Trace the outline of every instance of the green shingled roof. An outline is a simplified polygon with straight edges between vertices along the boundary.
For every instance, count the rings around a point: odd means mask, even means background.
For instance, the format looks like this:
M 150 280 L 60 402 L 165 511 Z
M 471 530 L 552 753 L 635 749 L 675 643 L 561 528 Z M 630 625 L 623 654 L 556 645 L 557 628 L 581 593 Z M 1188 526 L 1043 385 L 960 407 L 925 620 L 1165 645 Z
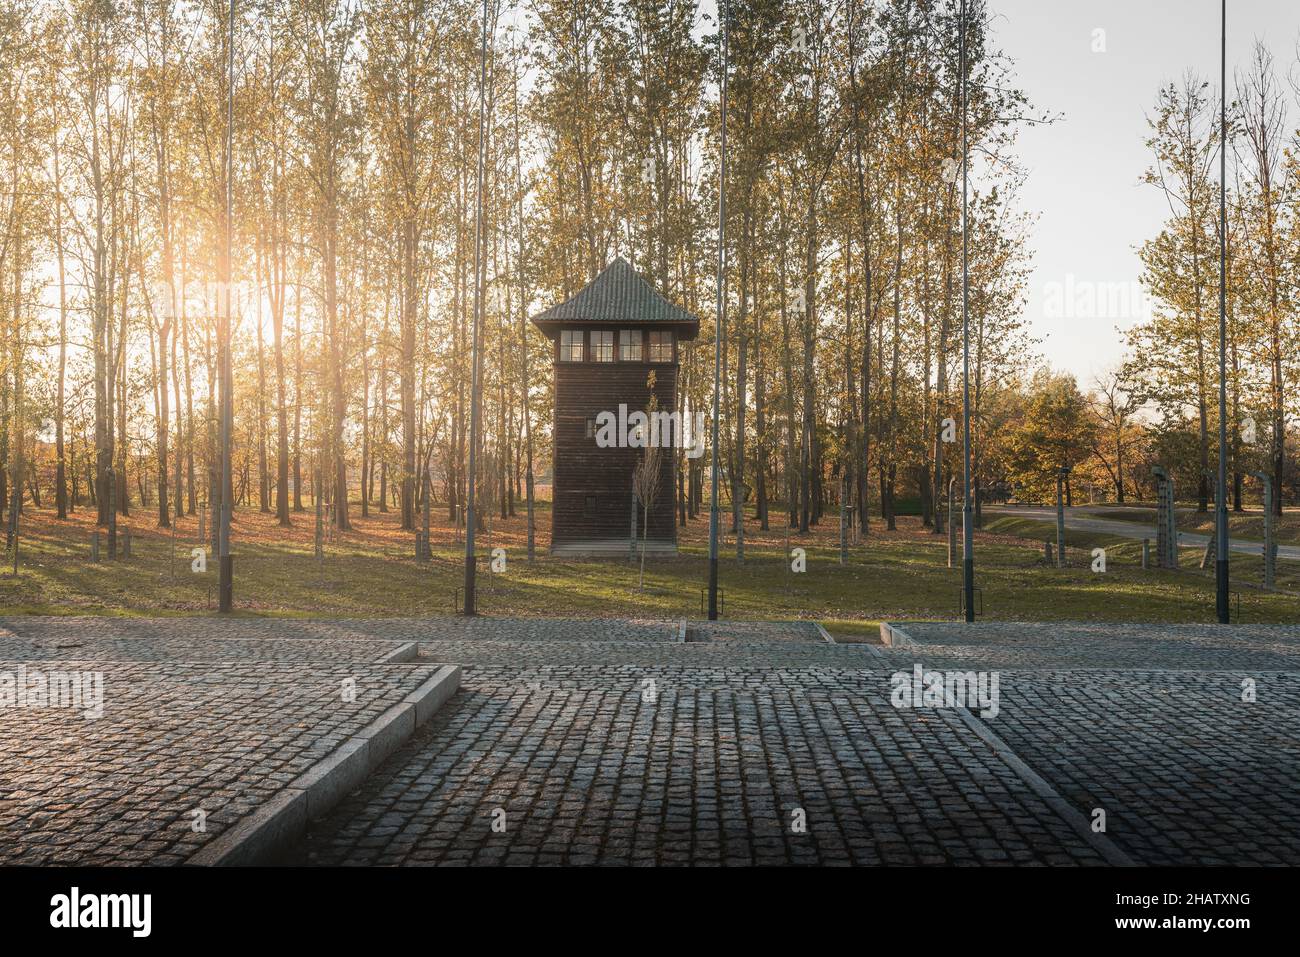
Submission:
M 619 257 L 613 260 L 593 281 L 569 299 L 535 316 L 532 321 L 549 334 L 554 333 L 559 325 L 569 323 L 605 322 L 624 325 L 631 324 L 664 323 L 690 326 L 679 331 L 679 337 L 692 338 L 697 334 L 699 320 L 688 312 L 668 301 L 623 258 Z

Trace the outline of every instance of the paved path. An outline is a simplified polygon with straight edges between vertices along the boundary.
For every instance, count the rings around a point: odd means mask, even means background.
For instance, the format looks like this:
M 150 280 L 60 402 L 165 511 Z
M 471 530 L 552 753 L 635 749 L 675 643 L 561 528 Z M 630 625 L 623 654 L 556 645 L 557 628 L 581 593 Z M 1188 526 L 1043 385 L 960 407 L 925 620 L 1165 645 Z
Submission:
M 1149 538 L 1154 542 L 1157 536 L 1154 522 L 1127 521 L 1093 516 L 1080 507 L 1065 509 L 1065 521 L 1067 529 L 1098 532 L 1138 540 Z M 1027 507 L 1005 508 L 987 507 L 986 514 L 995 517 L 1002 516 L 1027 518 L 1036 521 L 1047 522 L 1055 526 L 1056 512 L 1054 508 Z M 1238 553 L 1263 556 L 1263 542 L 1230 538 L 1230 549 Z M 1210 542 L 1209 534 L 1178 531 L 1178 544 L 1185 546 L 1204 547 Z M 1278 545 L 1278 558 L 1300 561 L 1300 546 L 1290 545 Z
M 468 673 L 455 700 L 312 833 L 293 860 L 298 863 L 368 865 L 429 864 L 1101 864 L 1101 856 L 953 712 L 907 712 L 890 707 L 888 673 L 836 668 L 800 669 L 697 666 L 688 646 L 681 646 L 683 665 L 657 667 L 571 664 L 519 669 L 481 666 Z
M 1083 814 L 1105 811 L 1109 836 L 1137 862 L 1156 865 L 1300 864 L 1300 812 L 1295 807 L 1300 790 L 1300 626 L 1143 625 L 978 623 L 903 624 L 902 642 L 885 653 L 893 661 L 919 660 L 929 667 L 988 667 L 1016 669 L 1002 673 L 1000 712 L 987 723 L 1012 750 Z
M 626 619 L 512 619 L 475 617 L 341 619 L 221 618 L 214 615 L 205 617 L 140 618 L 0 616 L 0 635 L 7 633 L 31 640 L 182 638 L 197 647 L 200 643 L 236 639 L 350 640 L 377 639 L 403 642 L 424 639 L 600 640 L 645 641 L 675 640 L 680 625 L 675 621 Z M 792 628 L 787 622 L 777 627 Z
M 86 707 L 11 706 L 0 708 L 0 864 L 67 865 L 179 864 L 261 806 L 433 674 L 433 666 L 386 666 L 235 658 L 190 662 L 50 659 L 0 663 L 0 676 L 53 680 L 56 675 L 99 673 L 103 685 L 102 715 L 88 716 Z M 356 682 L 351 702 L 341 692 L 345 678 Z
M 467 669 L 462 690 L 446 710 L 312 831 L 290 860 L 302 864 L 453 864 L 1040 863 L 1300 864 L 1300 629 L 1076 625 L 917 625 L 915 642 L 891 648 L 743 638 L 743 625 L 731 623 L 724 640 L 682 644 L 433 640 L 421 643 L 421 657 L 459 663 Z M 922 667 L 998 671 L 1003 705 L 997 715 L 893 707 L 893 676 Z M 1106 814 L 1105 834 L 1091 832 L 1097 812 Z M 1253 682 L 1255 701 L 1241 700 L 1246 680 Z M 793 828 L 799 810 L 807 830 Z
M 446 662 L 464 667 L 462 689 L 280 859 L 299 864 L 1047 864 L 1300 864 L 1300 627 L 986 623 L 902 625 L 890 646 L 828 644 L 813 623 L 454 619 L 288 622 L 263 619 L 0 619 L 0 863 L 180 863 L 267 803 Z M 104 680 L 104 714 L 93 720 L 73 710 L 4 705 L 5 678 L 24 671 L 98 671 Z M 900 706 L 895 694 L 919 665 L 924 673 L 998 678 L 997 707 Z M 356 701 L 339 697 L 343 678 L 356 682 Z M 193 830 L 193 811 L 205 811 L 206 831 Z M 1104 813 L 1104 833 L 1090 825 Z
M 1295 808 L 1300 784 L 1300 674 L 1259 673 L 1252 678 L 1256 701 L 1243 703 L 1243 672 L 1139 672 L 1044 672 L 1010 675 L 1004 680 L 1001 712 L 990 724 L 1019 757 L 1054 784 L 1060 794 L 1091 818 L 1097 808 L 1106 814 L 1107 834 L 1136 860 L 1152 865 L 1295 865 L 1300 862 L 1300 815 Z
M 976 662 L 986 668 L 1018 670 L 1098 669 L 1116 671 L 1218 671 L 1237 668 L 1250 675 L 1266 671 L 1300 671 L 1300 625 L 1241 625 L 1189 624 L 1163 625 L 1090 622 L 1023 623 L 983 622 L 975 623 L 906 623 L 901 626 L 909 641 L 884 653 L 892 660 L 922 658 L 928 663 L 955 667 Z

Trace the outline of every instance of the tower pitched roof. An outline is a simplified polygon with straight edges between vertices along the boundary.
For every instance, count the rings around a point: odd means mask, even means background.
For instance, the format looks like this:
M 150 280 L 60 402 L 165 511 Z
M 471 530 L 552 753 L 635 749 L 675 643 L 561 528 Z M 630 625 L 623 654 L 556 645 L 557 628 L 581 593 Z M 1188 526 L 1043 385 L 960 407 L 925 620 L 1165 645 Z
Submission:
M 676 327 L 680 338 L 694 338 L 698 333 L 699 320 L 689 312 L 666 299 L 622 257 L 616 257 L 600 274 L 575 295 L 533 317 L 532 322 L 549 335 L 554 335 L 560 325 L 574 323 L 605 323 L 621 325 L 666 324 Z

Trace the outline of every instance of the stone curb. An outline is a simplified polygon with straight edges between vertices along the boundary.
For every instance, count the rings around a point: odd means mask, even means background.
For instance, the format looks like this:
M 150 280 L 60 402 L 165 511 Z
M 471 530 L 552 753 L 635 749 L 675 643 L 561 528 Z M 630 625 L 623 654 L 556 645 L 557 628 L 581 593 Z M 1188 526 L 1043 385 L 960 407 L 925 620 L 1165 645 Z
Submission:
M 198 866 L 248 866 L 266 862 L 305 833 L 308 821 L 318 819 L 355 788 L 440 708 L 460 686 L 461 672 L 460 666 L 443 666 L 411 693 L 306 771 L 269 800 L 193 854 L 185 863 Z
M 384 664 L 405 663 L 415 660 L 418 656 L 418 642 L 404 642 L 392 651 L 380 657 L 378 663 Z
M 912 638 L 898 625 L 894 623 L 882 621 L 880 625 L 881 643 L 888 647 L 901 647 L 916 648 L 921 646 Z

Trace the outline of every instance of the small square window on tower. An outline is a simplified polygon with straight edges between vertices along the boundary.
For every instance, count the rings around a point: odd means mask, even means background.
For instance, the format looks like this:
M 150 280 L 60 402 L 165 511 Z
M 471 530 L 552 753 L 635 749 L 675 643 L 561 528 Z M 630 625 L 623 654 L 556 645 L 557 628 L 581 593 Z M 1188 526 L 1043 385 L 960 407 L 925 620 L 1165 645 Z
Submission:
M 581 330 L 563 330 L 561 334 L 560 349 L 560 362 L 582 362 L 584 357 L 584 349 L 583 334 Z
M 673 331 L 659 331 L 653 330 L 648 333 L 649 337 L 649 362 L 673 362 Z
M 621 330 L 619 334 L 619 360 L 626 362 L 642 362 L 642 330 Z
M 590 334 L 590 340 L 592 356 L 592 361 L 599 362 L 614 362 L 614 336 L 613 331 L 593 330 Z

